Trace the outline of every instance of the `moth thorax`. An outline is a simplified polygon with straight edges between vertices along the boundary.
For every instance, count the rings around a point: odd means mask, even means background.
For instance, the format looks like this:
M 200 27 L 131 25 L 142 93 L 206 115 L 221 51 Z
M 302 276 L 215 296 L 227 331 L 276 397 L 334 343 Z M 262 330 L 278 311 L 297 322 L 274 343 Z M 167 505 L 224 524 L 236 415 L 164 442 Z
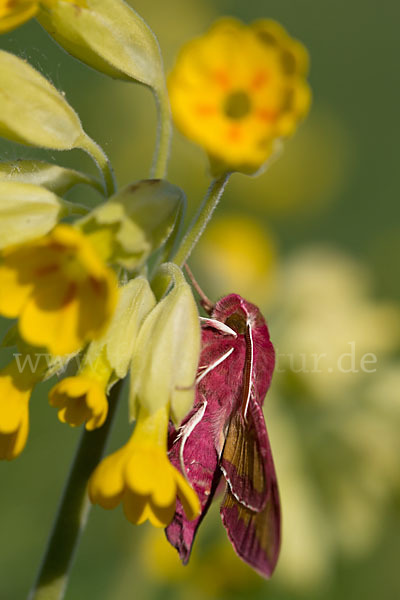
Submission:
M 239 334 L 245 334 L 246 331 L 247 321 L 246 317 L 242 314 L 235 312 L 228 317 L 225 321 L 225 324 L 235 331 Z

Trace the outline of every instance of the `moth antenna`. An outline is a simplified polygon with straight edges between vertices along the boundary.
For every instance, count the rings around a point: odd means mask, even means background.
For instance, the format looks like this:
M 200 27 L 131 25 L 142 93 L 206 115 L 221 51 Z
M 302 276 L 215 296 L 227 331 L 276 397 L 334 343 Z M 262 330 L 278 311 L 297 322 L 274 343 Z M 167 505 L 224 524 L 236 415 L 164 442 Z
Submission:
M 188 276 L 190 280 L 192 285 L 200 297 L 200 304 L 208 314 L 211 314 L 214 308 L 214 303 L 208 298 L 199 285 L 187 263 L 186 262 L 184 266 Z

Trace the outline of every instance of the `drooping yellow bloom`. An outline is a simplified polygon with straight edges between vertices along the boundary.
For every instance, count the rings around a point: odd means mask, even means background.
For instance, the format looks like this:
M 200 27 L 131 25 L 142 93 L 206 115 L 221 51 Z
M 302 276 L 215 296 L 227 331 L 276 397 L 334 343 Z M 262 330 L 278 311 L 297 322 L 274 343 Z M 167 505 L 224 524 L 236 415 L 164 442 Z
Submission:
M 139 412 L 136 428 L 130 439 L 121 449 L 104 459 L 93 473 L 89 483 L 89 495 L 92 503 L 96 503 L 107 509 L 113 509 L 122 501 L 126 518 L 134 524 L 140 524 L 147 520 L 157 527 L 166 527 L 171 521 L 175 512 L 176 496 L 178 496 L 189 519 L 194 519 L 200 512 L 199 501 L 196 494 L 182 475 L 169 461 L 166 452 L 167 442 L 168 408 L 164 406 L 151 415 L 142 407 Z
M 49 394 L 49 401 L 51 405 L 59 409 L 58 416 L 61 422 L 67 423 L 73 426 L 78 426 L 85 422 L 85 426 L 87 430 L 93 430 L 102 426 L 108 414 L 108 403 L 106 395 L 106 388 L 112 369 L 105 364 L 99 365 L 99 359 L 96 365 L 86 365 L 76 376 L 68 377 L 62 380 L 53 387 Z
M 19 330 L 22 337 L 29 343 L 36 346 L 46 346 L 53 355 L 61 355 L 71 353 L 79 349 L 86 341 L 100 336 L 109 322 L 115 307 L 117 296 L 117 283 L 113 272 L 105 266 L 83 234 L 73 227 L 66 225 L 59 225 L 47 235 L 33 241 L 5 249 L 2 254 L 2 262 L 0 266 L 0 314 L 9 318 L 19 318 Z
M 25 363 L 25 368 L 20 368 L 24 361 L 19 364 L 14 360 L 0 371 L 0 459 L 12 460 L 20 454 L 26 445 L 29 429 L 29 400 L 34 386 L 38 379 Z
M 39 10 L 40 5 L 42 5 L 50 7 L 56 4 L 57 0 L 41 0 L 41 3 L 37 0 L 0 0 L 0 33 L 5 33 L 12 30 L 21 25 L 36 15 Z M 70 2 L 79 6 L 83 6 L 84 2 L 81 0 L 62 0 L 66 2 Z
M 169 88 L 173 117 L 181 132 L 205 149 L 210 156 L 212 169 L 215 174 L 228 171 L 255 172 L 261 167 L 274 151 L 278 139 L 293 134 L 298 122 L 307 114 L 310 102 L 310 91 L 305 79 L 308 67 L 308 60 L 305 48 L 297 41 L 290 38 L 284 29 L 274 21 L 262 20 L 246 26 L 234 19 L 221 19 L 205 35 L 186 44 L 182 49 L 169 79 Z

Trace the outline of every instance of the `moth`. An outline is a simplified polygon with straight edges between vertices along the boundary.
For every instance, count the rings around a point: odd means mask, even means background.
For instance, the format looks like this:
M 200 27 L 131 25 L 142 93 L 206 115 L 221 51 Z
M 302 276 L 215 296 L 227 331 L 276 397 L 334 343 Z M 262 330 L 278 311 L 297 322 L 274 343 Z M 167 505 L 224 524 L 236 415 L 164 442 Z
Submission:
M 171 427 L 169 439 L 169 458 L 173 465 L 181 471 L 195 489 L 201 504 L 201 513 L 197 519 L 188 521 L 182 506 L 178 499 L 174 519 L 166 529 L 167 540 L 177 549 L 183 564 L 188 562 L 196 533 L 218 489 L 225 482 L 225 493 L 220 510 L 223 523 L 236 553 L 262 576 L 269 578 L 274 570 L 279 555 L 281 524 L 279 493 L 271 450 L 262 409 L 263 401 L 270 384 L 275 362 L 275 355 L 265 320 L 257 307 L 234 293 L 218 301 L 214 307 L 203 305 L 209 312 L 209 318 L 202 318 L 202 348 L 196 384 L 196 393 L 194 406 L 177 431 Z

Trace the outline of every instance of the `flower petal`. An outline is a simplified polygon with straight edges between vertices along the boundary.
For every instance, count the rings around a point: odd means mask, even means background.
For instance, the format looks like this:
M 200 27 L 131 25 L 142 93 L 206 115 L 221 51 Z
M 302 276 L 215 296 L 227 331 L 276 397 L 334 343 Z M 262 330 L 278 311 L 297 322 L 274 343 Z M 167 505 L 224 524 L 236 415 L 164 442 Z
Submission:
M 46 346 L 53 355 L 57 356 L 72 353 L 80 349 L 84 343 L 85 340 L 79 336 L 77 324 L 79 319 L 79 304 L 76 297 L 67 302 L 57 310 L 49 311 L 43 310 L 36 296 L 29 300 L 23 310 L 19 320 L 19 330 L 22 337 L 28 342 L 33 345 Z
M 11 2 L 7 3 L 12 8 L 8 9 L 8 13 L 2 14 L 0 20 L 0 34 L 3 33 L 8 32 L 23 24 L 31 18 L 37 13 L 39 5 L 37 1 L 29 1 L 14 3 Z
M 79 336 L 84 339 L 97 338 L 104 332 L 109 322 L 117 302 L 118 289 L 116 279 L 113 273 L 104 273 L 102 280 L 89 277 L 80 286 L 78 292 L 80 301 L 78 328 Z
M 27 441 L 29 430 L 29 413 L 27 410 L 24 414 L 19 426 L 17 430 L 12 433 L 4 434 L 6 433 L 0 433 L 0 459 L 11 460 L 19 456 L 25 447 Z
M 18 277 L 18 272 L 4 264 L 0 265 L 0 314 L 9 318 L 14 318 L 18 316 L 27 300 L 32 289 L 32 283 L 21 284 Z
M 95 504 L 99 504 L 106 509 L 111 509 L 116 507 L 122 499 L 124 492 L 124 484 L 123 471 L 125 462 L 127 457 L 126 453 L 127 447 L 123 446 L 121 449 L 102 460 L 92 475 L 89 481 L 88 491 L 91 502 Z
M 28 412 L 28 404 L 32 391 L 33 384 L 30 380 L 28 386 L 25 382 L 23 374 L 18 374 L 15 363 L 12 362 L 0 372 L 0 432 L 6 434 L 10 434 L 17 431 L 23 422 Z

